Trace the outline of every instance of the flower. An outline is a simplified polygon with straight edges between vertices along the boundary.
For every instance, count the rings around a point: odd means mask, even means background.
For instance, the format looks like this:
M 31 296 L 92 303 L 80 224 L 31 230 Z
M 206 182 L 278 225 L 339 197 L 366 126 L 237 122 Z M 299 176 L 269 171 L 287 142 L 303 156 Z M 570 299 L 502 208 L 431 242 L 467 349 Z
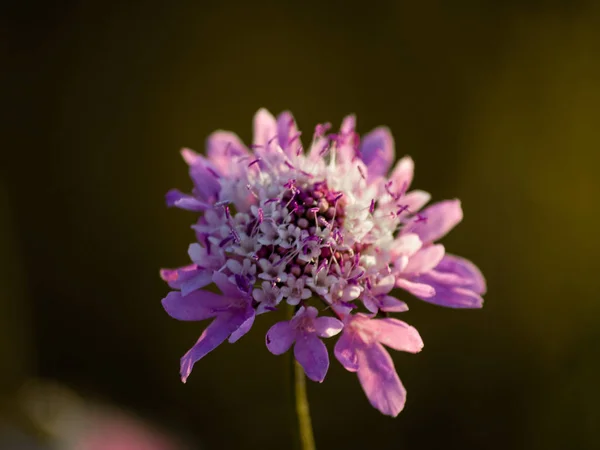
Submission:
M 294 351 L 295 357 L 311 380 L 319 382 L 323 381 L 329 366 L 329 359 L 326 347 L 318 337 L 331 337 L 336 335 L 343 329 L 343 323 L 338 319 L 331 317 L 317 317 L 318 313 L 317 308 L 310 306 L 306 308 L 302 305 L 291 320 L 277 323 L 267 332 L 266 339 L 267 348 L 275 355 L 285 353 L 295 341 Z
M 227 339 L 234 343 L 250 329 L 255 318 L 286 306 L 297 311 L 291 320 L 274 324 L 266 335 L 267 348 L 274 354 L 282 354 L 294 345 L 294 356 L 311 380 L 323 382 L 329 366 L 329 355 L 321 339 L 342 333 L 335 347 L 335 356 L 347 370 L 356 372 L 370 403 L 384 414 L 396 416 L 404 406 L 405 392 L 390 357 L 382 344 L 394 349 L 416 353 L 423 345 L 417 330 L 387 314 L 407 311 L 407 304 L 395 297 L 393 288 L 400 288 L 428 302 L 456 308 L 481 308 L 485 282 L 479 270 L 466 259 L 446 254 L 439 240 L 463 218 L 459 200 L 438 202 L 420 212 L 430 199 L 428 192 L 410 189 L 415 165 L 410 157 L 401 158 L 389 172 L 395 157 L 394 141 L 388 128 L 380 127 L 360 138 L 355 129 L 355 116 L 345 117 L 338 133 L 330 133 L 331 124 L 317 125 L 305 152 L 295 120 L 288 111 L 275 118 L 262 108 L 254 116 L 254 139 L 248 149 L 234 133 L 218 131 L 207 137 L 205 157 L 188 149 L 181 150 L 193 185 L 190 195 L 174 189 L 166 194 L 167 205 L 191 211 L 199 215 L 192 226 L 197 240 L 188 249 L 192 264 L 176 269 L 164 269 L 160 274 L 173 290 L 162 302 L 167 313 L 178 320 L 213 320 L 196 343 L 181 359 L 181 376 L 185 382 L 195 363 Z M 222 296 L 203 289 L 213 282 L 220 288 Z
M 373 319 L 366 315 L 361 313 L 346 317 L 344 331 L 342 335 L 336 344 L 334 352 L 337 359 L 348 371 L 357 372 L 361 385 L 372 405 L 386 415 L 397 416 L 404 407 L 406 392 L 395 370 L 393 362 L 388 352 L 384 349 L 383 344 L 396 350 L 414 353 L 419 352 L 424 345 L 416 329 L 399 320 L 391 318 Z

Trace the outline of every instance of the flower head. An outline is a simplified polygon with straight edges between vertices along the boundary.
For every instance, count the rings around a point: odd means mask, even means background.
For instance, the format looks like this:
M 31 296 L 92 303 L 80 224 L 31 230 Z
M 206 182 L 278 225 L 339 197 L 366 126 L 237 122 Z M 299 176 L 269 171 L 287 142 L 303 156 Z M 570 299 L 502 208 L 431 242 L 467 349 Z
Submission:
M 329 366 L 329 356 L 321 339 L 343 332 L 335 348 L 335 356 L 348 370 L 356 372 L 371 404 L 387 415 L 397 415 L 404 405 L 405 393 L 390 357 L 381 344 L 401 351 L 418 352 L 423 344 L 416 330 L 395 319 L 379 317 L 408 310 L 407 305 L 392 295 L 394 288 L 401 288 L 426 301 L 450 307 L 480 307 L 486 283 L 477 268 L 465 259 L 445 254 L 445 247 L 435 243 L 463 218 L 459 200 L 440 202 L 420 212 L 431 196 L 422 190 L 409 191 L 415 163 L 408 157 L 401 158 L 388 176 L 395 154 L 393 138 L 387 128 L 379 127 L 361 139 L 355 131 L 355 116 L 346 117 L 337 133 L 330 133 L 331 125 L 317 125 L 306 151 L 302 145 L 299 130 L 288 111 L 275 118 L 263 108 L 254 117 L 254 142 L 248 149 L 235 134 L 218 130 L 207 139 L 206 157 L 184 148 L 181 155 L 188 164 L 193 187 L 189 195 L 174 189 L 167 194 L 167 205 L 200 213 L 193 226 L 197 241 L 188 248 L 192 264 L 178 269 L 164 270 L 160 274 L 173 290 L 162 302 L 168 314 L 179 320 L 214 319 L 191 350 L 182 358 L 181 373 L 185 382 L 194 364 L 226 339 L 233 343 L 249 330 L 256 315 L 268 313 L 288 304 L 297 308 L 292 320 L 275 324 L 266 335 L 267 348 L 276 355 L 285 352 L 294 344 L 294 354 L 310 379 L 322 382 Z M 201 289 L 213 283 L 221 289 L 221 295 Z

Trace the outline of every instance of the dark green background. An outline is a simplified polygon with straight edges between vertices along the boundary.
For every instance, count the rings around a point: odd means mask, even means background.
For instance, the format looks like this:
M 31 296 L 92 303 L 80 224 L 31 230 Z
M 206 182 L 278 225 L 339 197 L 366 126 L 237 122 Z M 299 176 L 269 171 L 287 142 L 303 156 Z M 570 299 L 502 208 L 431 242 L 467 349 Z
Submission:
M 346 113 L 357 113 L 360 133 L 384 123 L 394 132 L 397 155 L 409 154 L 416 160 L 416 187 L 432 192 L 434 199 L 461 197 L 466 217 L 443 242 L 449 251 L 469 257 L 481 267 L 490 285 L 483 311 L 446 310 L 408 298 L 411 310 L 401 317 L 419 329 L 426 345 L 419 355 L 393 353 L 397 369 L 409 392 L 405 412 L 393 420 L 370 408 L 354 374 L 346 373 L 335 360 L 323 385 L 309 385 L 316 439 L 320 449 L 599 449 L 600 307 L 598 214 L 600 154 L 600 5 L 578 1 L 331 1 L 260 2 L 10 2 L 2 7 L 1 72 L 2 136 L 0 194 L 0 352 L 0 378 L 5 419 L 16 420 L 11 395 L 28 376 L 57 380 L 85 394 L 124 406 L 210 449 L 289 449 L 283 357 L 273 357 L 264 346 L 264 333 L 276 318 L 263 315 L 249 335 L 234 345 L 226 344 L 199 363 L 186 386 L 178 378 L 179 358 L 198 337 L 204 324 L 174 322 L 159 304 L 168 289 L 158 277 L 158 268 L 187 264 L 186 248 L 193 238 L 190 213 L 164 208 L 163 194 L 170 188 L 191 186 L 177 150 L 185 145 L 203 151 L 205 137 L 216 128 L 232 129 L 249 142 L 252 115 L 262 105 L 275 113 L 289 108 L 305 132 L 324 120 L 338 125 Z

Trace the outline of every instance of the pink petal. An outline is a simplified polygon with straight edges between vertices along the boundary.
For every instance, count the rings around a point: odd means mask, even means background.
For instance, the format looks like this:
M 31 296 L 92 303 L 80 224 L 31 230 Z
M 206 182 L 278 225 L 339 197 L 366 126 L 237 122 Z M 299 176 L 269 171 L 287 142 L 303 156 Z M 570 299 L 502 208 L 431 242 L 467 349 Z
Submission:
M 266 335 L 266 345 L 270 352 L 276 355 L 282 354 L 289 350 L 289 349 L 294 342 L 296 337 L 296 331 L 290 325 L 288 321 L 278 322 L 270 328 Z
M 412 222 L 408 227 L 407 232 L 417 233 L 424 243 L 429 243 L 438 240 L 446 234 L 462 220 L 463 216 L 461 205 L 459 200 L 450 200 L 437 203 L 425 209 L 421 214 L 426 220 Z
M 440 263 L 436 268 L 436 271 L 455 274 L 465 280 L 465 287 L 470 289 L 479 294 L 485 294 L 486 290 L 486 282 L 480 270 L 470 261 L 464 258 L 449 254 L 446 254 Z
M 403 233 L 397 238 L 393 241 L 390 247 L 391 252 L 394 258 L 404 255 L 410 256 L 417 252 L 421 247 L 422 243 L 418 235 L 414 233 Z
M 445 253 L 444 245 L 438 244 L 436 245 L 430 245 L 421 249 L 416 253 L 410 257 L 407 265 L 402 272 L 406 273 L 413 273 L 418 274 L 427 272 L 437 266 L 442 259 Z
M 324 317 L 318 317 L 313 321 L 314 325 L 317 335 L 324 338 L 328 338 L 337 335 L 343 328 L 343 323 L 336 318 L 332 317 Z
M 407 212 L 403 214 L 405 215 L 409 213 L 415 213 L 419 211 L 429 202 L 431 198 L 431 194 L 425 191 L 419 190 L 414 190 L 407 193 L 398 200 L 398 204 L 402 205 L 407 207 Z
M 394 141 L 389 129 L 384 127 L 380 127 L 375 129 L 363 137 L 361 141 L 361 158 L 368 168 L 368 175 L 370 181 L 378 177 L 386 175 L 394 159 L 395 154 Z
M 408 310 L 408 307 L 406 303 L 393 297 L 387 295 L 380 298 L 380 305 L 379 309 L 386 312 L 404 312 Z
M 351 372 L 356 372 L 358 369 L 358 356 L 357 349 L 365 345 L 355 334 L 352 330 L 347 330 L 342 333 L 334 348 L 334 354 L 335 356 L 345 369 Z
M 249 151 L 237 135 L 231 132 L 225 131 L 215 131 L 207 138 L 206 145 L 208 158 L 213 163 L 215 167 L 222 175 L 227 176 L 237 173 L 238 168 L 237 160 L 242 157 L 249 156 Z
M 277 123 L 278 137 L 279 145 L 289 154 L 293 153 L 290 148 L 288 148 L 291 142 L 291 139 L 297 137 L 298 130 L 293 115 L 288 111 L 283 111 L 277 118 Z M 294 144 L 294 148 L 298 147 Z
M 403 278 L 398 278 L 396 281 L 396 286 L 403 289 L 420 298 L 425 298 L 432 297 L 435 293 L 435 289 L 431 286 L 427 284 L 415 282 L 410 281 Z
M 188 148 L 182 148 L 180 152 L 185 162 L 189 165 L 193 165 L 199 161 L 203 160 L 203 156 L 194 151 Z
M 392 360 L 389 354 L 381 345 L 376 343 L 367 347 L 359 352 L 359 367 L 357 373 L 360 382 L 364 391 L 372 406 L 379 410 L 383 414 L 395 417 L 401 412 L 404 406 L 406 397 L 406 392 L 397 374 Z
M 395 166 L 390 177 L 390 180 L 393 181 L 392 189 L 395 191 L 404 192 L 409 188 L 412 182 L 414 173 L 414 162 L 411 157 L 405 156 L 398 161 Z
M 198 290 L 188 295 L 184 296 L 179 291 L 172 291 L 161 302 L 166 312 L 172 317 L 178 320 L 187 321 L 199 321 L 214 317 L 218 314 L 214 310 L 226 308 L 229 304 L 228 299 L 220 295 L 211 292 Z
M 417 330 L 413 327 L 399 320 L 392 318 L 385 318 L 383 319 L 375 319 L 368 322 L 369 329 L 376 333 L 376 339 L 381 343 L 389 347 L 399 351 L 414 353 L 420 352 L 423 347 L 423 342 Z
M 347 135 L 350 133 L 354 132 L 356 125 L 356 116 L 354 115 L 347 115 L 343 120 L 341 125 L 340 130 L 342 134 Z
M 253 144 L 262 147 L 262 150 L 258 152 L 266 151 L 266 145 L 278 136 L 276 120 L 270 112 L 264 108 L 260 108 L 254 116 L 254 123 Z
M 322 382 L 326 375 L 329 365 L 328 353 L 325 345 L 314 333 L 306 333 L 297 338 L 294 348 L 294 355 L 299 364 L 303 367 L 307 377 L 312 380 L 318 382 Z

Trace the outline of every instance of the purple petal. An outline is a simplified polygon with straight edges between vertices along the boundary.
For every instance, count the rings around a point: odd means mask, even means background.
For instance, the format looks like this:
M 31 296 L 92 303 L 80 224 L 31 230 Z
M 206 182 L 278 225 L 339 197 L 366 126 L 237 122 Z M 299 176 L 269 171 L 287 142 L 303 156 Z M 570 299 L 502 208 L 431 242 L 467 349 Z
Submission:
M 412 182 L 414 173 L 414 162 L 411 157 L 405 156 L 398 161 L 395 166 L 390 177 L 393 182 L 393 189 L 401 192 L 405 192 L 410 186 Z
M 368 311 L 374 314 L 376 314 L 379 310 L 379 299 L 373 296 L 366 295 L 361 298 L 363 304 Z
M 200 160 L 190 167 L 189 173 L 198 194 L 203 200 L 212 201 L 217 200 L 221 187 L 219 181 L 215 176 L 216 172 L 203 161 Z
M 420 281 L 431 283 L 435 290 L 435 295 L 428 297 L 415 295 L 423 300 L 433 304 L 453 308 L 481 308 L 483 305 L 483 298 L 477 293 L 467 288 L 451 285 L 439 283 L 435 281 L 435 271 L 431 271 L 426 275 L 417 278 Z
M 371 404 L 374 407 L 384 414 L 394 417 L 398 415 L 402 410 L 404 406 L 406 397 L 406 392 L 396 372 L 392 359 L 386 350 L 379 344 L 373 344 L 359 352 L 359 367 L 357 372 L 359 380 L 365 393 Z
M 277 136 L 277 124 L 275 119 L 269 111 L 261 107 L 254 116 L 254 123 L 253 144 L 262 147 L 262 151 L 266 151 L 266 146 L 271 140 Z
M 163 308 L 170 316 L 178 320 L 187 321 L 198 321 L 208 319 L 216 316 L 218 312 L 215 310 L 221 310 L 227 307 L 229 303 L 228 299 L 220 295 L 206 291 L 195 291 L 189 295 L 183 296 L 179 291 L 171 291 L 162 301 Z
M 297 361 L 303 368 L 308 378 L 319 383 L 323 381 L 327 372 L 329 365 L 328 353 L 325 345 L 314 333 L 308 333 L 299 337 L 296 341 L 294 348 L 294 354 Z
M 368 168 L 369 180 L 385 175 L 389 169 L 394 158 L 395 154 L 393 137 L 388 129 L 384 127 L 380 127 L 375 129 L 363 137 L 361 141 L 361 157 L 363 161 Z
M 231 336 L 229 338 L 229 343 L 234 343 L 246 334 L 251 328 L 254 322 L 255 318 L 255 314 L 254 310 L 250 307 L 246 313 L 247 317 L 245 321 L 241 324 L 239 328 L 232 332 Z
M 428 298 L 434 296 L 436 292 L 434 288 L 428 284 L 410 281 L 403 278 L 398 278 L 396 281 L 396 286 L 403 289 L 420 298 Z
M 182 192 L 176 189 L 170 189 L 165 196 L 166 203 L 168 207 L 177 207 L 185 210 L 196 211 L 196 212 L 203 211 L 211 207 L 211 205 L 205 202 L 203 202 L 190 195 L 182 193 Z
M 215 131 L 207 138 L 206 145 L 208 158 L 219 172 L 225 176 L 229 176 L 236 173 L 237 168 L 236 159 L 250 155 L 246 147 L 237 135 L 231 132 L 223 131 Z
M 197 289 L 204 287 L 212 282 L 212 271 L 200 268 L 195 264 L 175 269 L 161 269 L 160 274 L 162 279 L 166 281 L 172 289 L 180 289 L 184 296 Z
M 426 220 L 415 222 L 408 226 L 407 232 L 417 233 L 424 243 L 429 243 L 440 239 L 462 220 L 463 216 L 461 205 L 459 200 L 447 200 L 432 205 L 424 210 L 421 214 Z
M 238 298 L 243 296 L 243 293 L 239 289 L 236 284 L 233 284 L 226 275 L 221 272 L 214 272 L 212 279 L 213 281 L 219 288 L 224 295 L 233 298 Z
M 470 289 L 479 294 L 485 294 L 486 290 L 486 282 L 480 270 L 470 261 L 461 257 L 449 254 L 447 253 L 435 269 L 440 272 L 455 274 L 463 279 L 465 284 L 463 287 Z
M 438 264 L 442 259 L 445 253 L 444 245 L 438 244 L 436 245 L 430 245 L 421 249 L 409 258 L 407 266 L 403 270 L 404 273 L 416 273 L 416 274 L 428 272 L 438 265 Z
M 399 351 L 414 353 L 420 352 L 423 347 L 423 342 L 417 330 L 413 327 L 399 320 L 392 318 L 386 318 L 384 319 L 375 319 L 368 322 L 369 329 L 376 333 L 376 337 L 379 342 L 389 347 Z
M 183 382 L 185 383 L 195 363 L 211 351 L 224 342 L 233 331 L 240 326 L 239 322 L 227 315 L 217 317 L 204 331 L 196 343 L 181 359 L 181 368 L 180 372 Z
M 328 338 L 337 335 L 343 328 L 343 323 L 336 318 L 332 317 L 326 317 L 317 317 L 314 321 L 314 325 L 317 335 L 324 338 Z
M 289 349 L 294 342 L 296 337 L 296 331 L 290 325 L 288 321 L 278 322 L 270 328 L 266 335 L 266 345 L 270 352 L 276 355 L 282 354 L 289 350 Z
M 356 372 L 358 369 L 358 349 L 365 345 L 363 341 L 358 338 L 352 330 L 345 330 L 336 343 L 334 349 L 334 354 L 335 356 L 345 369 L 351 372 Z

